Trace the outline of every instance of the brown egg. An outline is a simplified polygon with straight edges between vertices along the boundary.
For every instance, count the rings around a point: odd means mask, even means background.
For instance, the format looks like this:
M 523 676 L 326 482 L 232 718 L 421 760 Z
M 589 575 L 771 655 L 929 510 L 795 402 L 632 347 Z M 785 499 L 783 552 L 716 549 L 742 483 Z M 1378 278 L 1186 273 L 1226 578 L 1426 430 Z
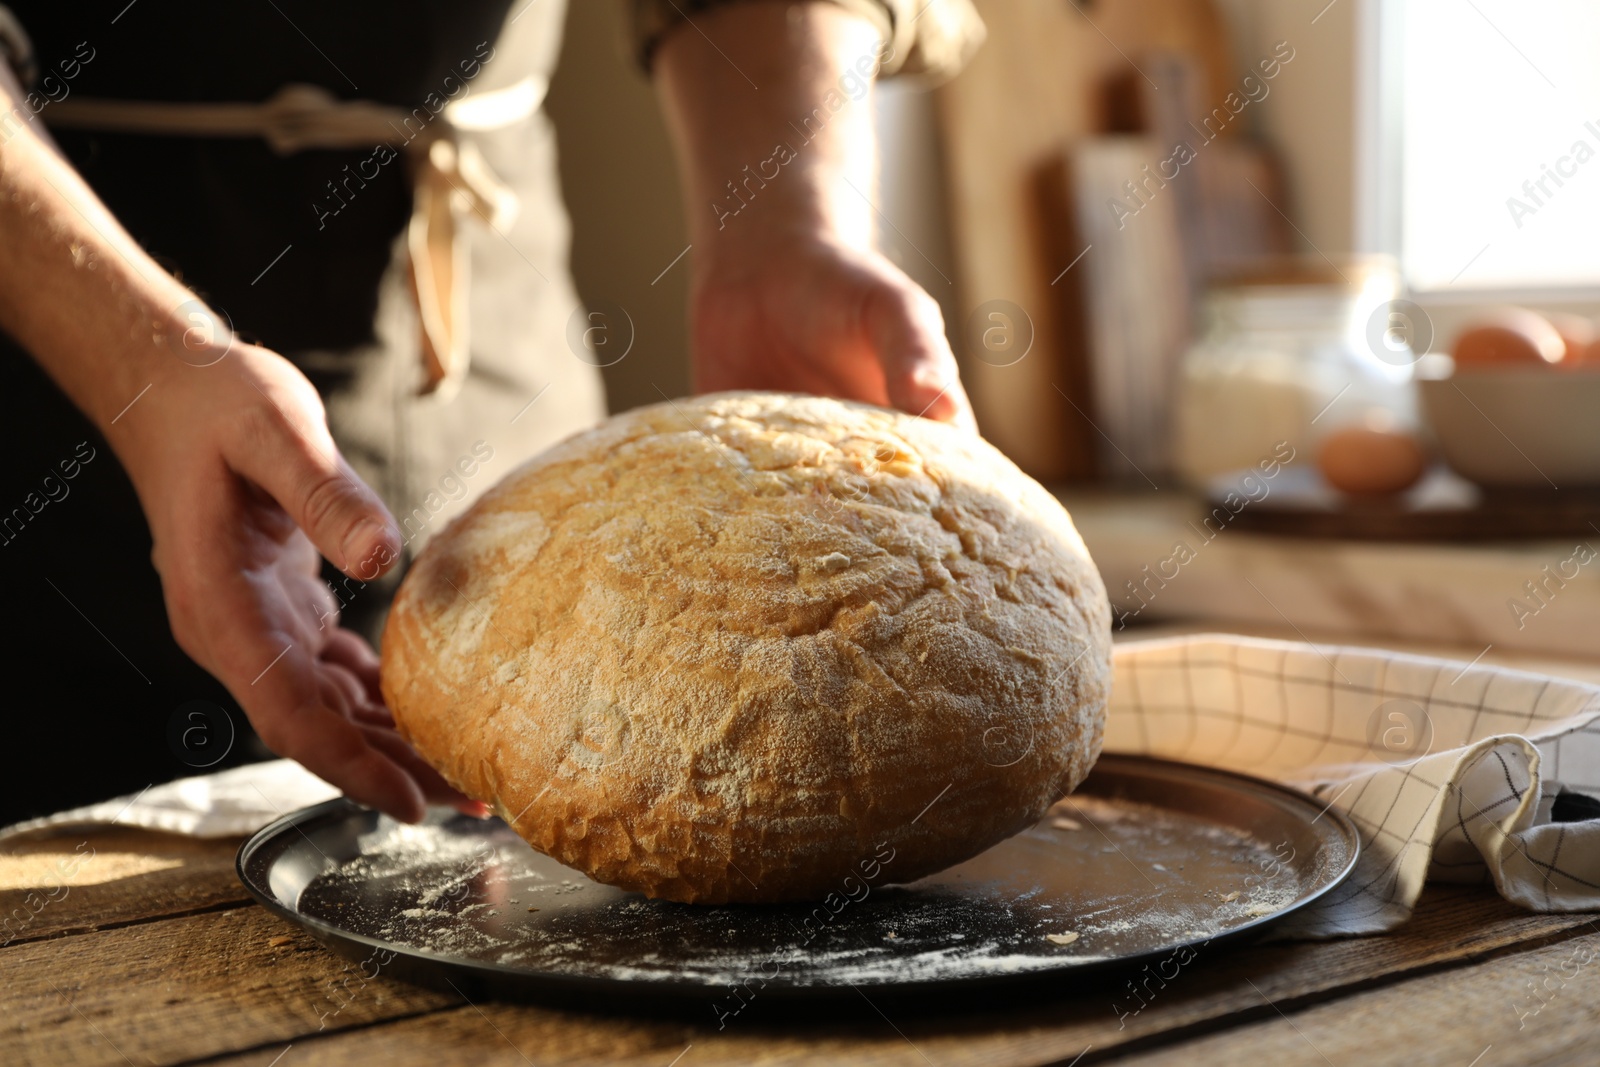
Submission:
M 1400 431 L 1354 426 L 1334 431 L 1324 439 L 1318 451 L 1317 464 L 1324 478 L 1337 489 L 1350 494 L 1377 495 L 1399 492 L 1415 484 L 1426 470 L 1428 459 L 1426 452 L 1414 436 Z
M 1567 344 L 1562 335 L 1546 317 L 1527 309 L 1508 307 L 1482 313 L 1456 337 L 1452 349 L 1458 370 L 1502 366 L 1547 366 L 1558 364 L 1566 354 Z
M 1595 322 L 1580 315 L 1556 312 L 1547 314 L 1546 318 L 1562 337 L 1564 348 L 1564 356 L 1559 365 L 1565 368 L 1583 364 L 1588 357 L 1588 353 L 1597 338 Z

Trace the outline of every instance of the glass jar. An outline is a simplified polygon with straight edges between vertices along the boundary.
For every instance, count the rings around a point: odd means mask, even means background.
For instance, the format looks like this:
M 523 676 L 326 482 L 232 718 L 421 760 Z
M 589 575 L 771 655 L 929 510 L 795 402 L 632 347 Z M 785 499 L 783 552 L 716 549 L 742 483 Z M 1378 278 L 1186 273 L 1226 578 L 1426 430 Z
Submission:
M 1416 428 L 1412 305 L 1396 299 L 1399 279 L 1392 260 L 1364 259 L 1331 263 L 1320 260 L 1273 261 L 1217 281 L 1202 300 L 1199 337 L 1182 359 L 1174 416 L 1174 468 L 1196 486 L 1280 455 L 1285 443 L 1309 463 L 1322 436 L 1343 426 L 1381 422 L 1401 431 Z

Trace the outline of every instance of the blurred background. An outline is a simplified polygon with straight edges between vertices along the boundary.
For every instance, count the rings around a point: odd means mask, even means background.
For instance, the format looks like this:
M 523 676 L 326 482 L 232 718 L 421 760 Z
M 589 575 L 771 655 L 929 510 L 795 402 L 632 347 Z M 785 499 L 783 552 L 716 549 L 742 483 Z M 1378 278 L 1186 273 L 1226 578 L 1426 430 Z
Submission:
M 1595 656 L 1600 607 L 1594 560 L 1600 535 L 1600 357 L 1593 330 L 1600 301 L 1600 73 L 1587 55 L 1600 37 L 1600 8 L 1573 0 L 1528 5 L 1494 0 L 975 0 L 989 39 L 963 73 L 940 87 L 893 79 L 877 88 L 884 251 L 939 301 L 985 436 L 1065 499 L 1108 583 L 1118 630 L 1202 617 L 1228 626 L 1475 644 Z M 548 108 L 559 129 L 563 186 L 574 224 L 574 271 L 586 304 L 623 306 L 635 322 L 635 347 L 604 373 L 613 412 L 687 392 L 686 235 L 675 171 L 654 95 L 625 52 L 620 4 L 575 3 Z

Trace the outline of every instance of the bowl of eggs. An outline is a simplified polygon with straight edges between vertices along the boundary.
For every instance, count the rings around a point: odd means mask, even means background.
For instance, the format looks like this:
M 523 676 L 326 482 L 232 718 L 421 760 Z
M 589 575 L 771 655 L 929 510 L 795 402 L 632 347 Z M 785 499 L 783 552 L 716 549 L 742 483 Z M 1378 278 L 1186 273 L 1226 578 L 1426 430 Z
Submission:
M 1524 308 L 1505 308 L 1483 313 L 1455 337 L 1448 360 L 1419 365 L 1418 385 L 1423 409 L 1441 454 L 1458 474 L 1486 488 L 1563 488 L 1600 485 L 1600 341 L 1593 323 L 1577 316 L 1543 315 Z

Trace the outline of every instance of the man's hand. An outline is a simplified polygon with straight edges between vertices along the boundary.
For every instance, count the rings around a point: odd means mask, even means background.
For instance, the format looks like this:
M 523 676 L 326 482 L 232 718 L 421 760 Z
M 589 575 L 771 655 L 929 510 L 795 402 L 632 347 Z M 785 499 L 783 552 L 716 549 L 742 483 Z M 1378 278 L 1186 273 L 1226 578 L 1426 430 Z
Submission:
M 869 85 L 883 50 L 873 26 L 838 5 L 745 2 L 720 6 L 675 29 L 661 44 L 655 63 L 663 104 L 678 152 L 694 249 L 691 312 L 696 389 L 704 391 L 737 388 L 792 390 L 867 401 L 973 428 L 973 419 L 935 300 L 872 248 L 875 150 Z
M 697 275 L 690 300 L 696 388 L 702 392 L 729 389 L 774 389 L 858 399 L 974 429 L 970 406 L 960 382 L 937 302 L 880 254 L 809 236 L 784 249 L 773 248 L 756 262 L 724 275 Z
M 399 531 L 378 497 L 350 470 L 329 436 L 320 399 L 308 381 L 279 355 L 240 343 L 211 366 L 177 366 L 132 410 L 120 452 L 139 493 L 154 539 L 154 556 L 175 638 L 188 655 L 228 686 L 269 749 L 298 761 L 354 798 L 406 821 L 421 819 L 426 798 L 481 815 L 482 806 L 457 794 L 398 736 L 378 689 L 378 658 L 366 641 L 338 625 L 338 603 L 319 575 L 320 553 L 357 581 L 372 581 L 393 566 L 400 554 Z
M 154 537 L 154 556 L 176 639 L 184 651 L 228 686 L 269 748 L 302 763 L 355 798 L 400 818 L 419 820 L 427 797 L 479 815 L 484 807 L 455 793 L 396 734 L 377 688 L 377 656 L 362 639 L 338 626 L 337 604 L 319 575 L 319 551 L 356 580 L 371 580 L 393 565 L 399 554 L 398 532 L 378 497 L 355 476 L 333 445 L 315 389 L 290 363 L 264 349 L 229 341 L 227 329 L 195 329 L 200 302 L 142 250 L 54 148 L 37 122 L 22 122 L 10 108 L 22 93 L 0 62 L 0 115 L 12 115 L 0 139 L 0 326 L 22 342 L 109 440 L 134 482 Z

